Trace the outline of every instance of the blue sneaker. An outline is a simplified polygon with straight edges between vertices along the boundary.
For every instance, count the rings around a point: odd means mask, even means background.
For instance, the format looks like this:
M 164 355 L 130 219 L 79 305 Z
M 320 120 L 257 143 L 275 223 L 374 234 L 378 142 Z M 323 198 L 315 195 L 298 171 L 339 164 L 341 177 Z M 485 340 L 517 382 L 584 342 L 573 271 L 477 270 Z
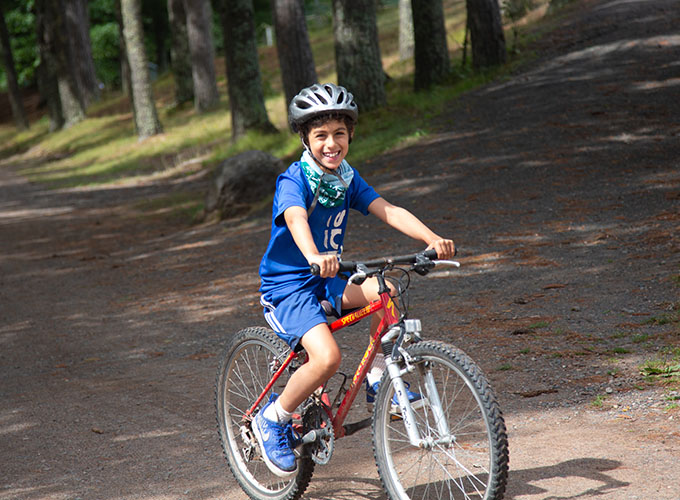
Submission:
M 263 458 L 270 471 L 279 477 L 286 478 L 293 476 L 297 470 L 297 466 L 296 457 L 291 447 L 291 437 L 294 433 L 290 422 L 283 424 L 269 420 L 263 415 L 266 408 L 276 400 L 277 395 L 272 395 L 269 401 L 257 414 L 253 420 L 252 425 L 253 432 L 260 446 Z
M 413 409 L 417 409 L 422 407 L 424 403 L 422 395 L 418 393 L 410 391 L 410 384 L 406 381 L 405 383 L 409 400 Z M 380 381 L 376 382 L 372 385 L 368 385 L 368 380 L 365 380 L 366 390 L 366 400 L 368 404 L 373 404 L 380 385 Z M 391 410 L 393 413 L 399 411 L 399 405 L 396 393 L 392 399 L 392 405 Z

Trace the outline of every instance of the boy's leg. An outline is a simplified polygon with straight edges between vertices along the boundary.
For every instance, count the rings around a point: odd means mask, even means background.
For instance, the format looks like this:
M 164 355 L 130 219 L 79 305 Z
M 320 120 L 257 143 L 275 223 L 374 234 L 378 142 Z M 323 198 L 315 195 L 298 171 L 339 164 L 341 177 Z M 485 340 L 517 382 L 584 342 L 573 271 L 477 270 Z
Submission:
M 352 309 L 362 307 L 379 298 L 378 290 L 379 286 L 376 278 L 368 278 L 361 285 L 349 284 L 345 289 L 342 299 L 342 309 Z M 384 311 L 379 311 L 371 316 L 371 320 L 370 335 L 372 336 L 377 329 L 384 315 Z M 392 291 L 390 286 L 390 292 Z
M 289 380 L 279 398 L 280 404 L 285 411 L 292 412 L 320 386 L 324 384 L 338 370 L 341 359 L 340 350 L 327 324 L 323 323 L 315 326 L 302 336 L 300 342 L 309 356 L 309 361 L 296 370 Z

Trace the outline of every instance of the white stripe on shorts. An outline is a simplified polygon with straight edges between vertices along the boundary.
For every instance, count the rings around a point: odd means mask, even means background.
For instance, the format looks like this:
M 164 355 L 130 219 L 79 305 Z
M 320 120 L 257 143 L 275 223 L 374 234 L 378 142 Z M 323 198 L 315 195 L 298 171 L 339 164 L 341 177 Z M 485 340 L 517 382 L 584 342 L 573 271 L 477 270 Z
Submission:
M 264 313 L 265 319 L 267 322 L 276 333 L 285 334 L 285 330 L 276 317 L 274 313 L 275 313 L 276 308 L 262 297 L 260 301 L 262 306 L 266 308 L 269 312 Z

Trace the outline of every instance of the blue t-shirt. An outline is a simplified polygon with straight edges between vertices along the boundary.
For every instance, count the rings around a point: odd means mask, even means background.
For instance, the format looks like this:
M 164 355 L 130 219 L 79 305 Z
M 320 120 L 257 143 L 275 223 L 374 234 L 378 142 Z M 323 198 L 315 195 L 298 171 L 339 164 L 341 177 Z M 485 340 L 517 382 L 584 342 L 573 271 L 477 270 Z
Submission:
M 314 194 L 311 189 L 299 162 L 295 162 L 277 178 L 276 190 L 273 202 L 271 235 L 269 243 L 260 265 L 261 286 L 259 290 L 263 293 L 273 292 L 278 295 L 292 292 L 302 287 L 320 282 L 321 278 L 311 275 L 307 261 L 295 243 L 284 219 L 284 211 L 293 206 L 298 206 L 308 210 L 314 200 Z M 309 216 L 308 221 L 314 241 L 320 253 L 341 254 L 349 210 L 351 208 L 368 215 L 368 207 L 379 195 L 360 176 L 354 169 L 354 176 L 348 188 L 342 203 L 336 207 L 327 208 L 318 203 Z

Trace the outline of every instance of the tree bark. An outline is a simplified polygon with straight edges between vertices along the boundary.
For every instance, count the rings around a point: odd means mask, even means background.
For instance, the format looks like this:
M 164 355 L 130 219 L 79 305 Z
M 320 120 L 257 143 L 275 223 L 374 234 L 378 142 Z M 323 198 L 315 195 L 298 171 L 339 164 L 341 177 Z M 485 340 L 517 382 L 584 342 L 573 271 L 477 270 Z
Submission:
M 289 103 L 301 89 L 318 82 L 312 51 L 309 40 L 304 10 L 304 0 L 272 0 L 272 7 L 276 36 L 276 43 L 286 102 Z
M 186 14 L 184 8 L 183 0 L 168 0 L 168 12 L 170 25 L 171 39 L 171 66 L 174 78 L 175 92 L 175 100 L 177 104 L 192 101 L 194 97 L 191 62 L 186 20 Z
M 241 137 L 247 130 L 257 130 L 267 133 L 273 133 L 277 131 L 269 120 L 265 106 L 255 34 L 254 14 L 252 0 L 220 0 L 220 15 L 224 36 L 225 56 L 229 98 L 232 118 L 232 134 L 234 138 Z
M 53 132 L 60 129 L 64 126 L 64 119 L 57 81 L 56 63 L 50 49 L 50 37 L 43 3 L 39 1 L 35 3 L 36 11 L 36 35 L 40 57 L 40 63 L 37 69 L 36 74 L 39 93 L 45 101 L 47 106 L 50 121 L 49 126 L 49 131 Z
M 124 29 L 121 8 L 121 0 L 115 0 L 115 7 L 114 11 L 119 29 L 119 58 L 120 64 L 121 86 L 122 91 L 125 96 L 132 96 L 132 88 L 130 67 L 127 54 L 127 50 L 124 33 Z
M 375 0 L 332 0 L 336 66 L 339 84 L 345 87 L 353 94 L 358 105 L 363 110 L 369 110 L 386 104 L 386 95 L 384 86 L 385 76 L 382 66 L 378 39 Z
M 477 69 L 503 64 L 506 60 L 506 53 L 505 40 L 501 20 L 500 8 L 497 0 L 466 0 L 467 13 L 470 32 L 472 59 L 473 67 Z
M 194 104 L 197 111 L 202 112 L 214 109 L 219 103 L 219 95 L 216 82 L 216 75 L 214 63 L 215 53 L 212 38 L 211 9 L 209 0 L 184 0 L 184 7 L 186 15 L 186 23 L 192 66 L 192 73 L 194 92 Z
M 143 31 L 141 19 L 141 0 L 121 0 L 121 8 L 128 59 L 131 71 L 132 97 L 135 113 L 136 128 L 140 140 L 162 132 L 162 128 L 157 113 L 153 98 L 148 65 L 148 60 L 145 52 Z
M 442 0 L 412 0 L 412 6 L 414 25 L 415 51 L 415 67 L 414 86 L 416 90 L 426 89 L 445 80 L 449 74 L 450 64 L 446 36 L 445 23 Z
M 46 47 L 54 64 L 54 71 L 60 98 L 62 112 L 64 119 L 64 126 L 69 127 L 85 118 L 84 105 L 71 64 L 73 57 L 67 37 L 67 26 L 64 14 L 65 10 L 63 0 L 37 0 L 35 9 L 42 12 Z
M 398 40 L 399 48 L 399 54 L 400 62 L 411 58 L 414 56 L 414 32 L 411 0 L 399 0 L 399 36 Z
M 85 0 L 65 0 L 65 23 L 69 34 L 68 39 L 72 56 L 73 73 L 85 106 L 99 99 L 100 91 L 96 75 L 92 51 L 90 35 L 90 24 L 87 4 Z
M 0 2 L 0 51 L 7 81 L 9 93 L 9 97 L 13 115 L 17 128 L 21 130 L 29 129 L 29 123 L 26 114 L 20 89 L 17 81 L 16 70 L 10 42 L 10 37 L 5 20 L 4 11 L 2 11 L 2 5 Z

